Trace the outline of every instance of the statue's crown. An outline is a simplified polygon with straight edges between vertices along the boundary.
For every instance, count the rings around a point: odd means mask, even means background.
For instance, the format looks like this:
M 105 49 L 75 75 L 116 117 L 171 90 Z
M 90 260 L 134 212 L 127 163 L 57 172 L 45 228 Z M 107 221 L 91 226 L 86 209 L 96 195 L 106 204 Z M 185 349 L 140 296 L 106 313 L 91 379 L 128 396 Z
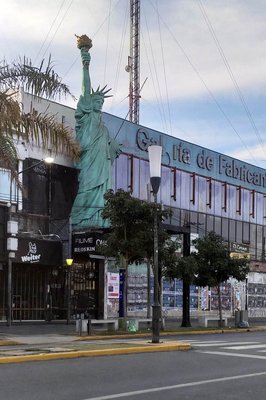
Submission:
M 103 98 L 112 97 L 112 95 L 106 95 L 111 89 L 111 88 L 106 90 L 107 85 L 105 85 L 101 90 L 99 85 L 95 92 L 92 88 L 92 95 L 95 96 L 102 96 Z

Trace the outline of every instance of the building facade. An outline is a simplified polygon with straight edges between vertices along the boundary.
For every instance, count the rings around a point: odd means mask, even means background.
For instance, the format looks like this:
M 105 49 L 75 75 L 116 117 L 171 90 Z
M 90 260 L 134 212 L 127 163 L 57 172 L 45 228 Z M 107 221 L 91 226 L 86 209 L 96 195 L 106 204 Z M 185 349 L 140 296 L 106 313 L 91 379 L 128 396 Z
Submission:
M 48 166 L 36 163 L 44 157 L 41 150 L 33 145 L 27 149 L 23 143 L 17 143 L 21 156 L 19 167 L 27 195 L 22 195 L 11 183 L 8 171 L 0 170 L 0 216 L 0 277 L 2 290 L 0 296 L 0 319 L 5 320 L 9 310 L 12 320 L 33 320 L 77 318 L 80 314 L 88 314 L 96 318 L 117 317 L 121 311 L 121 287 L 123 283 L 119 266 L 112 260 L 106 261 L 96 250 L 97 243 L 104 240 L 105 230 L 84 229 L 72 232 L 69 216 L 77 190 L 77 169 L 64 154 L 55 154 L 55 164 Z M 150 185 L 148 153 L 148 145 L 159 144 L 163 147 L 161 184 L 158 194 L 158 201 L 173 211 L 168 223 L 175 231 L 179 227 L 190 226 L 191 238 L 202 237 L 209 231 L 215 231 L 231 246 L 231 253 L 246 253 L 251 261 L 251 271 L 246 282 L 226 282 L 223 291 L 223 307 L 230 315 L 235 309 L 248 307 L 250 316 L 265 317 L 266 296 L 265 229 L 266 209 L 266 170 L 157 131 L 128 122 L 109 114 L 103 113 L 104 122 L 110 133 L 122 146 L 122 152 L 112 166 L 112 183 L 114 191 L 120 188 L 143 200 L 153 201 Z M 146 265 L 130 267 L 128 287 L 128 314 L 146 315 L 152 294 L 152 278 Z M 164 278 L 162 301 L 163 307 L 169 315 L 176 315 L 182 311 L 182 286 L 179 281 L 171 282 Z M 204 310 L 216 310 L 217 294 L 210 288 L 192 287 L 190 297 L 191 310 L 196 314 Z M 74 128 L 74 110 L 49 101 L 51 112 L 57 114 L 60 121 Z M 12 234 L 8 233 L 8 221 L 18 221 L 18 232 L 13 235 L 18 241 L 17 251 L 9 252 L 6 245 Z M 23 92 L 22 102 L 26 107 L 47 108 L 47 101 L 34 103 L 34 99 Z M 64 260 L 70 255 L 75 260 L 69 268 Z M 9 272 L 12 263 L 12 283 Z

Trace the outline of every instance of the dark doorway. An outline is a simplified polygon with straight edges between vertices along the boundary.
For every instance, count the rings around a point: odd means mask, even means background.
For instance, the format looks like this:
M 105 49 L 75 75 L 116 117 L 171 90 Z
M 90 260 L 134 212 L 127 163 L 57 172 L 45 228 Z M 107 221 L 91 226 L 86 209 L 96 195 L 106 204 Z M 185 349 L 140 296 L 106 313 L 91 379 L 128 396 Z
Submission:
M 72 311 L 72 318 L 75 319 L 82 317 L 82 314 L 86 318 L 90 317 L 93 318 L 98 318 L 99 306 L 99 260 L 90 260 L 83 263 L 75 264 L 72 269 L 71 283 Z

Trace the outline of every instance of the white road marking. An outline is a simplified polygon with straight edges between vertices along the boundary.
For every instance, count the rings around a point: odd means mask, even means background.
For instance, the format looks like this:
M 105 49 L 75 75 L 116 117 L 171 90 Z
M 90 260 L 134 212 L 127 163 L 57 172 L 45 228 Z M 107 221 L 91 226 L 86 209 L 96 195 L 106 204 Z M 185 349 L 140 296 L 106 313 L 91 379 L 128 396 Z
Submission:
M 259 342 L 228 342 L 212 343 L 206 342 L 208 343 L 204 343 L 200 342 L 202 343 L 192 343 L 192 345 L 194 345 L 198 347 L 206 347 L 221 346 L 222 348 L 231 349 L 243 349 L 248 348 L 249 345 L 251 349 L 252 348 L 251 345 L 256 346 L 266 347 L 266 344 L 263 345 L 259 344 L 254 344 Z M 232 347 L 227 347 L 227 346 L 235 345 Z M 223 346 L 227 345 L 226 346 L 226 347 Z M 239 346 L 242 345 L 244 346 Z
M 181 342 L 191 343 L 195 344 L 200 343 L 211 343 L 215 345 L 216 344 L 225 344 L 228 342 L 224 341 L 212 341 L 204 340 L 206 341 L 202 340 L 191 340 L 187 339 L 189 340 L 181 340 Z M 256 342 L 251 342 L 254 343 L 258 343 Z
M 266 356 L 255 355 L 251 354 L 235 353 L 224 352 L 218 351 L 205 351 L 197 350 L 197 352 L 206 354 L 215 355 L 229 356 L 233 357 L 250 358 L 257 359 L 261 359 L 266 360 Z
M 217 378 L 206 380 L 192 382 L 188 383 L 184 383 L 168 386 L 154 388 L 148 389 L 139 390 L 128 392 L 114 394 L 97 397 L 89 398 L 82 400 L 105 400 L 123 398 L 140 395 L 148 393 L 162 392 L 164 391 L 196 386 L 215 383 L 220 382 L 224 382 L 239 379 L 244 379 L 262 376 L 266 375 L 266 372 L 260 372 L 256 373 L 243 375 L 230 376 L 230 377 Z
M 225 349 L 234 350 L 244 350 L 253 349 L 266 348 L 266 344 L 250 344 L 252 345 L 235 346 L 229 346 L 229 348 L 226 344 L 226 347 L 222 347 Z

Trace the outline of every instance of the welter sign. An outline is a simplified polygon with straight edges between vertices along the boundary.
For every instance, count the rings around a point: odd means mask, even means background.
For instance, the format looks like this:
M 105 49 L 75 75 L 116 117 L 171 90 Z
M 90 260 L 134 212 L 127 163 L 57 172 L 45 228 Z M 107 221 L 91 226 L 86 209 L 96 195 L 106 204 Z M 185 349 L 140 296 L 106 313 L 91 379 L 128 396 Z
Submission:
M 33 238 L 25 239 L 27 238 L 18 238 L 18 249 L 15 254 L 14 262 L 18 263 L 27 264 L 37 264 L 55 266 L 62 265 L 62 244 L 60 241 L 46 240 L 41 240 Z

